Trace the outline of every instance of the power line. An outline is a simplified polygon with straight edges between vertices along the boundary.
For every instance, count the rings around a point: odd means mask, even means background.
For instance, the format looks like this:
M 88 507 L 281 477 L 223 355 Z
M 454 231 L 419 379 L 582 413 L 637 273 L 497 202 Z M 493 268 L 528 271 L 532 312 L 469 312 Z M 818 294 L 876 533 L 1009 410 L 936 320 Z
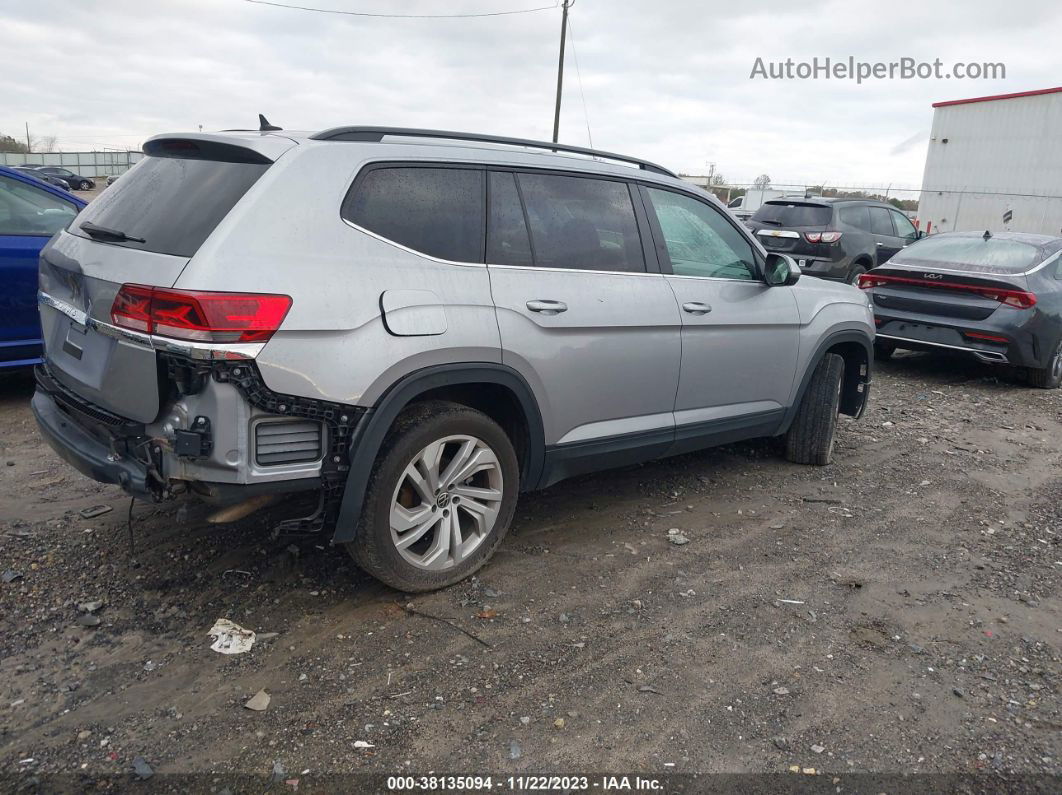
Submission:
M 589 144 L 590 149 L 593 145 L 587 106 L 585 98 L 575 43 L 574 32 L 571 23 L 570 15 L 567 20 L 568 28 L 571 39 L 573 58 L 577 74 L 577 78 L 584 111 L 584 117 L 586 125 Z
M 244 0 L 250 3 L 294 10 L 362 17 L 400 19 L 433 19 L 494 17 L 530 13 L 555 9 L 559 3 L 555 1 L 554 5 L 506 11 L 475 13 L 445 14 L 393 14 L 362 12 L 320 8 L 286 4 L 269 0 Z

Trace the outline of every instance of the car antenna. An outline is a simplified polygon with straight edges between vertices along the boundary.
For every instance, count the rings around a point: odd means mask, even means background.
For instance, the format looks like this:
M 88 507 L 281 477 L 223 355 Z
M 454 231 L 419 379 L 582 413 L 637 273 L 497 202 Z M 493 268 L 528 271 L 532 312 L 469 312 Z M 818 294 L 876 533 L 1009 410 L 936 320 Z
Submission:
M 990 231 L 986 229 L 982 238 L 986 241 L 988 241 L 992 236 Z
M 279 131 L 283 129 L 277 126 L 271 125 L 263 114 L 259 114 L 259 118 L 260 126 L 259 131 L 263 132 L 270 131 Z

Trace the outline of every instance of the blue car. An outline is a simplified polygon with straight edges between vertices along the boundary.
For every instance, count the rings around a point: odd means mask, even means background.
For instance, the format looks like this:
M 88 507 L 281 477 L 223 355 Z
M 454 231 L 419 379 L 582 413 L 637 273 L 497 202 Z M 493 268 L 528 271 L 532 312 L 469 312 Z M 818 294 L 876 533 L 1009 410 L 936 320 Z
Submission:
M 38 258 L 41 250 L 54 233 L 64 228 L 86 204 L 83 200 L 61 189 L 7 167 L 0 166 L 0 370 L 37 364 L 42 360 L 42 337 L 37 306 Z

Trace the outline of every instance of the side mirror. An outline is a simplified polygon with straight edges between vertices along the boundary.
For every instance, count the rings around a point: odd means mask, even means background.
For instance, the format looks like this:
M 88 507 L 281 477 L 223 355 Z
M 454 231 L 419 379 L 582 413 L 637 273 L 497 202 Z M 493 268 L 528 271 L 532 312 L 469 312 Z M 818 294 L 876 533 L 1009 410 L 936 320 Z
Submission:
M 770 286 L 789 286 L 795 284 L 801 276 L 801 272 L 793 258 L 787 255 L 775 253 L 769 253 L 766 258 L 765 269 L 765 281 Z

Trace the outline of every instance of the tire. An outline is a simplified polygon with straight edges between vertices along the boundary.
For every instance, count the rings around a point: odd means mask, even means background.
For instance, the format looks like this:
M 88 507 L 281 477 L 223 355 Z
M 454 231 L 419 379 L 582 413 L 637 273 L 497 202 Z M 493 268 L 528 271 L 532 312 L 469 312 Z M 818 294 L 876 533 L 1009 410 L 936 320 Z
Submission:
M 886 360 L 892 357 L 896 350 L 896 345 L 889 342 L 880 342 L 876 341 L 874 344 L 874 356 L 875 360 Z
M 91 185 L 87 180 L 82 180 L 79 184 L 79 190 L 86 191 L 91 190 Z
M 796 416 L 785 437 L 787 460 L 796 463 L 823 466 L 831 464 L 840 399 L 840 394 L 845 367 L 844 359 L 840 355 L 828 353 L 817 366 L 802 399 Z
M 1028 368 L 1028 381 L 1031 386 L 1043 389 L 1057 389 L 1062 383 L 1062 340 L 1056 346 L 1047 367 L 1043 368 Z
M 368 483 L 364 507 L 354 540 L 345 545 L 360 568 L 391 587 L 407 592 L 424 592 L 446 587 L 471 575 L 487 562 L 506 534 L 515 509 L 519 487 L 519 467 L 512 443 L 501 427 L 486 415 L 463 405 L 442 401 L 431 401 L 413 405 L 400 415 L 382 445 Z M 456 473 L 447 469 L 458 460 L 485 467 L 466 479 L 456 478 L 448 490 L 446 481 Z M 458 543 L 454 544 L 453 523 L 456 518 Z M 433 477 L 441 488 L 432 488 Z
M 867 268 L 863 264 L 857 263 L 852 266 L 848 274 L 846 281 L 849 284 L 856 285 L 859 276 L 867 272 Z

